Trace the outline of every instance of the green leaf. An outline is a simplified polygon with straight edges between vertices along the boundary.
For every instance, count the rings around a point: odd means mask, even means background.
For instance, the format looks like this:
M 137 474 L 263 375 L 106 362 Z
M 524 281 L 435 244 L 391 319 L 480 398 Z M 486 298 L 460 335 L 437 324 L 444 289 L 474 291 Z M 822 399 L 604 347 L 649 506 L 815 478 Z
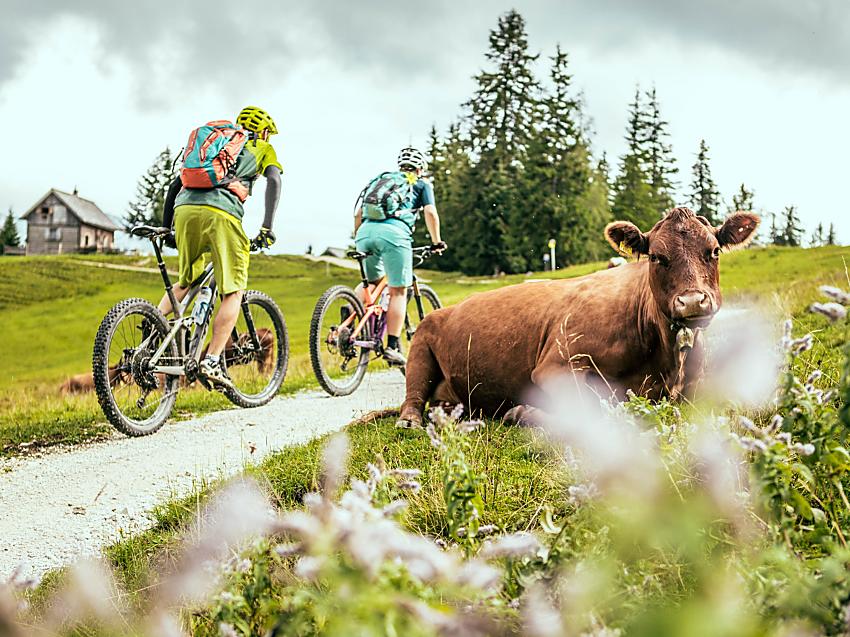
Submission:
M 792 489 L 790 493 L 794 508 L 800 516 L 807 520 L 812 520 L 814 516 L 812 509 L 808 501 L 797 491 Z

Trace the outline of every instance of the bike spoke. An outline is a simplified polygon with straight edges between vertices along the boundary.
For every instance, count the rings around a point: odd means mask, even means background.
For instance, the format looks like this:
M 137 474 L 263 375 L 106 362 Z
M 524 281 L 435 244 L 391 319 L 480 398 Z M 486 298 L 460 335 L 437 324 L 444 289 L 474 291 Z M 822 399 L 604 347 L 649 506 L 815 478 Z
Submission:
M 107 359 L 109 368 L 110 388 L 116 406 L 124 416 L 134 421 L 145 421 L 153 416 L 164 400 L 174 393 L 167 391 L 168 377 L 160 376 L 144 371 L 140 361 L 146 357 L 150 357 L 162 343 L 162 337 L 147 338 L 142 329 L 145 317 L 139 314 L 129 314 L 115 327 Z M 130 370 L 120 371 L 124 365 L 129 365 Z M 144 396 L 144 400 L 140 407 L 139 402 Z M 140 386 L 139 382 L 145 383 L 144 387 Z M 129 361 L 127 355 L 130 351 Z
M 349 393 L 358 385 L 368 363 L 368 350 L 355 344 L 355 341 L 366 342 L 371 341 L 371 331 L 370 320 L 357 332 L 364 314 L 362 308 L 353 303 L 344 293 L 327 299 L 322 317 L 314 316 L 314 329 L 317 341 L 313 346 L 313 363 L 324 387 L 333 394 L 342 394 Z

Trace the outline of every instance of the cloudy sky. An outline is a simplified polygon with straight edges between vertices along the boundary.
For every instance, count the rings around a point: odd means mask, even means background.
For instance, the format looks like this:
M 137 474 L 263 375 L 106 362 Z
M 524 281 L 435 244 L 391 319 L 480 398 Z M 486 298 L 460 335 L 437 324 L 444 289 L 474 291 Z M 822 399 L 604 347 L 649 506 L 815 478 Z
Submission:
M 394 162 L 398 148 L 409 143 L 423 145 L 432 123 L 445 130 L 472 91 L 472 76 L 483 67 L 488 34 L 501 12 L 514 7 L 526 17 L 531 48 L 545 60 L 558 42 L 569 53 L 576 87 L 583 92 L 594 130 L 594 153 L 607 152 L 613 164 L 622 152 L 626 110 L 637 83 L 646 89 L 655 83 L 679 163 L 683 203 L 700 137 L 710 145 L 713 173 L 727 202 L 742 181 L 756 191 L 756 206 L 773 212 L 795 203 L 809 232 L 818 221 L 835 222 L 840 241 L 850 242 L 850 217 L 844 195 L 850 145 L 850 6 L 845 0 L 722 0 L 683 3 L 677 0 L 437 1 L 417 4 L 328 0 L 254 3 L 81 0 L 0 0 L 0 118 L 4 123 L 5 149 L 0 171 L 0 207 L 22 213 L 51 186 L 70 191 L 75 187 L 113 216 L 122 216 L 138 179 L 165 145 L 179 151 L 190 129 L 209 119 L 232 118 L 245 104 L 260 104 L 276 117 L 281 134 L 272 138 L 284 166 L 284 190 L 275 226 L 279 252 L 301 252 L 307 246 L 344 245 L 350 230 L 352 203 L 364 183 Z M 262 197 L 255 196 L 247 208 L 246 229 L 254 233 L 262 218 Z

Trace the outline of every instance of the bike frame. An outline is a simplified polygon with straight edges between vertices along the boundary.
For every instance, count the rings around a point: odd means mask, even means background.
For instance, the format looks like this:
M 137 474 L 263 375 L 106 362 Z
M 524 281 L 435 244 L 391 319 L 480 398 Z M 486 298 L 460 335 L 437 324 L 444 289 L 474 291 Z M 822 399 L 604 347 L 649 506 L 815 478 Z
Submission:
M 191 355 L 197 363 L 200 353 L 200 345 L 205 338 L 215 306 L 217 285 L 214 276 L 212 263 L 207 264 L 201 274 L 190 286 L 183 300 L 178 302 L 173 291 L 173 287 L 164 261 L 159 243 L 152 238 L 152 243 L 160 273 L 175 317 L 170 330 L 149 362 L 154 372 L 177 376 L 186 374 L 186 358 Z M 192 329 L 195 324 L 193 316 L 186 314 L 186 310 L 193 303 L 200 291 L 206 285 L 210 286 L 212 294 L 210 305 L 203 323 L 196 326 L 192 335 Z M 176 340 L 179 356 L 185 362 L 180 365 L 161 365 L 157 364 L 171 343 Z M 192 336 L 187 349 L 186 338 L 177 338 L 183 329 Z
M 353 344 L 364 349 L 381 350 L 383 339 L 387 329 L 386 312 L 377 302 L 387 285 L 387 277 L 383 276 L 371 290 L 366 274 L 363 259 L 358 260 L 361 275 L 362 291 L 365 298 L 364 309 L 364 314 L 353 330 L 351 336 Z M 414 270 L 413 281 L 411 286 L 416 303 L 420 321 L 424 318 L 424 313 L 416 275 Z M 358 338 L 368 323 L 372 328 L 371 332 L 373 336 L 371 340 L 359 340 Z M 352 314 L 342 322 L 339 327 L 347 327 L 354 323 L 356 315 Z M 405 314 L 405 323 L 409 328 L 409 317 Z
M 190 360 L 199 362 L 202 344 L 206 338 L 217 300 L 217 282 L 215 281 L 212 263 L 208 263 L 202 272 L 191 284 L 183 300 L 178 302 L 162 255 L 160 243 L 153 237 L 151 239 L 160 273 L 175 316 L 171 329 L 149 362 L 153 372 L 176 376 L 186 375 L 186 363 Z M 203 286 L 209 286 L 212 294 L 209 308 L 202 324 L 196 325 L 193 316 L 186 314 L 188 307 L 194 302 Z M 257 352 L 262 348 L 246 299 L 243 295 L 242 310 L 251 342 Z M 179 365 L 161 365 L 157 364 L 171 343 L 176 340 L 179 355 L 183 362 Z M 177 337 L 183 330 L 192 337 L 187 346 L 185 338 Z M 232 336 L 235 343 L 239 337 L 234 327 Z

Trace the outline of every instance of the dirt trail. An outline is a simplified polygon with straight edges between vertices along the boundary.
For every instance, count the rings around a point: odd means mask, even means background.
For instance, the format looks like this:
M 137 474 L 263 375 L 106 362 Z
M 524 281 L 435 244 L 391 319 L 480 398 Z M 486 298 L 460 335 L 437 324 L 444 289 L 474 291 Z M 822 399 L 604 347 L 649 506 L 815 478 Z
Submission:
M 369 374 L 353 396 L 332 398 L 317 390 L 276 399 L 262 408 L 226 410 L 186 421 L 167 424 L 154 435 L 136 439 L 120 438 L 63 451 L 49 452 L 40 457 L 0 461 L 0 581 L 22 562 L 36 575 L 99 552 L 102 547 L 118 539 L 121 532 L 137 532 L 151 525 L 146 513 L 164 498 L 188 494 L 202 480 L 228 476 L 240 471 L 246 462 L 254 462 L 280 447 L 302 443 L 337 429 L 370 411 L 400 405 L 404 392 L 403 377 L 396 371 Z
M 159 268 L 153 267 L 137 266 L 104 262 L 91 261 L 80 259 L 78 259 L 73 262 L 74 263 L 90 267 L 126 271 L 147 273 L 160 274 Z M 169 276 L 177 276 L 177 273 L 169 270 Z

